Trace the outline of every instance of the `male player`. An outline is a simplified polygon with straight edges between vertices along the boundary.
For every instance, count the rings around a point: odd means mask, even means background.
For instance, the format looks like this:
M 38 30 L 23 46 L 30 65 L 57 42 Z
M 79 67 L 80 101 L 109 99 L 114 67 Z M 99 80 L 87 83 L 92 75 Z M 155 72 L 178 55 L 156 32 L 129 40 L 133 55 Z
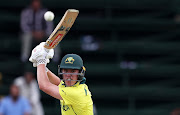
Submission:
M 85 83 L 86 80 L 84 76 L 85 74 L 85 68 L 83 65 L 83 61 L 80 56 L 79 56 L 75 54 L 68 54 L 63 57 L 59 67 L 58 69 L 60 78 L 58 77 L 49 70 L 46 68 L 46 64 L 49 62 L 49 58 L 52 58 L 54 54 L 54 50 L 52 49 L 48 50 L 44 48 L 44 43 L 41 43 L 41 44 L 35 47 L 32 51 L 32 52 L 31 56 L 29 60 L 33 63 L 33 66 L 37 66 L 37 78 L 39 87 L 41 90 L 55 98 L 60 100 L 61 105 L 61 109 L 62 115 L 93 115 L 93 103 L 91 98 L 91 94 L 89 90 L 87 85 Z

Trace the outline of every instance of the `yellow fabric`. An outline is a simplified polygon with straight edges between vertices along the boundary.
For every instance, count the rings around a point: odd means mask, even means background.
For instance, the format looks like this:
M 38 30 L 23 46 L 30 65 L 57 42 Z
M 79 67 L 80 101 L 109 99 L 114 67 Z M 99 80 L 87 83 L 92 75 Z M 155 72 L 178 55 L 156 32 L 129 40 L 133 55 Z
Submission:
M 85 84 L 80 84 L 78 83 L 73 86 L 69 87 L 67 87 L 65 86 L 63 81 L 61 81 L 61 83 L 59 85 L 59 92 L 61 96 L 63 99 L 64 100 L 60 100 L 61 106 L 61 111 L 62 115 L 93 115 L 93 104 L 91 96 L 91 92 L 89 90 L 87 85 Z

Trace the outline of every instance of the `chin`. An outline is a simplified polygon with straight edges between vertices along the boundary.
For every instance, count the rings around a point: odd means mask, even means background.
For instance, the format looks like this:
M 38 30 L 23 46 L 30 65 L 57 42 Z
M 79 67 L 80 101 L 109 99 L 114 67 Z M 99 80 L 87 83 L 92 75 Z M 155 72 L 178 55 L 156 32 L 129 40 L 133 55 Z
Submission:
M 75 85 L 73 84 L 68 83 L 68 84 L 65 85 L 68 86 L 70 86 L 68 87 Z

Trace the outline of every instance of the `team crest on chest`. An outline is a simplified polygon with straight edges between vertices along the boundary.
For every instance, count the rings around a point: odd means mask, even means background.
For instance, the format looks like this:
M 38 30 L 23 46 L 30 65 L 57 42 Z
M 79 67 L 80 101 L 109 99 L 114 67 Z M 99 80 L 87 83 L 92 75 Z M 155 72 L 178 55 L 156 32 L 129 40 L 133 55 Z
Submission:
M 63 105 L 63 110 L 66 111 L 70 109 L 68 105 Z
M 68 57 L 65 61 L 65 63 L 68 63 L 73 64 L 73 63 L 75 60 L 74 61 L 73 57 Z

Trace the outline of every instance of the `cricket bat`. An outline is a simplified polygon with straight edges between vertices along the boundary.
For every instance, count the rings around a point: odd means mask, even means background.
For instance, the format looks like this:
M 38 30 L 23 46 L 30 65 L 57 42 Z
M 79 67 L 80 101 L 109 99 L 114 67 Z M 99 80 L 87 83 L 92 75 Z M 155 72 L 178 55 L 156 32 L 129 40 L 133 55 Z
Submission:
M 55 48 L 64 37 L 68 32 L 74 23 L 79 13 L 79 11 L 74 9 L 68 9 L 65 13 L 63 17 L 58 24 L 54 30 L 46 41 L 46 42 L 44 46 L 45 48 L 50 49 Z

